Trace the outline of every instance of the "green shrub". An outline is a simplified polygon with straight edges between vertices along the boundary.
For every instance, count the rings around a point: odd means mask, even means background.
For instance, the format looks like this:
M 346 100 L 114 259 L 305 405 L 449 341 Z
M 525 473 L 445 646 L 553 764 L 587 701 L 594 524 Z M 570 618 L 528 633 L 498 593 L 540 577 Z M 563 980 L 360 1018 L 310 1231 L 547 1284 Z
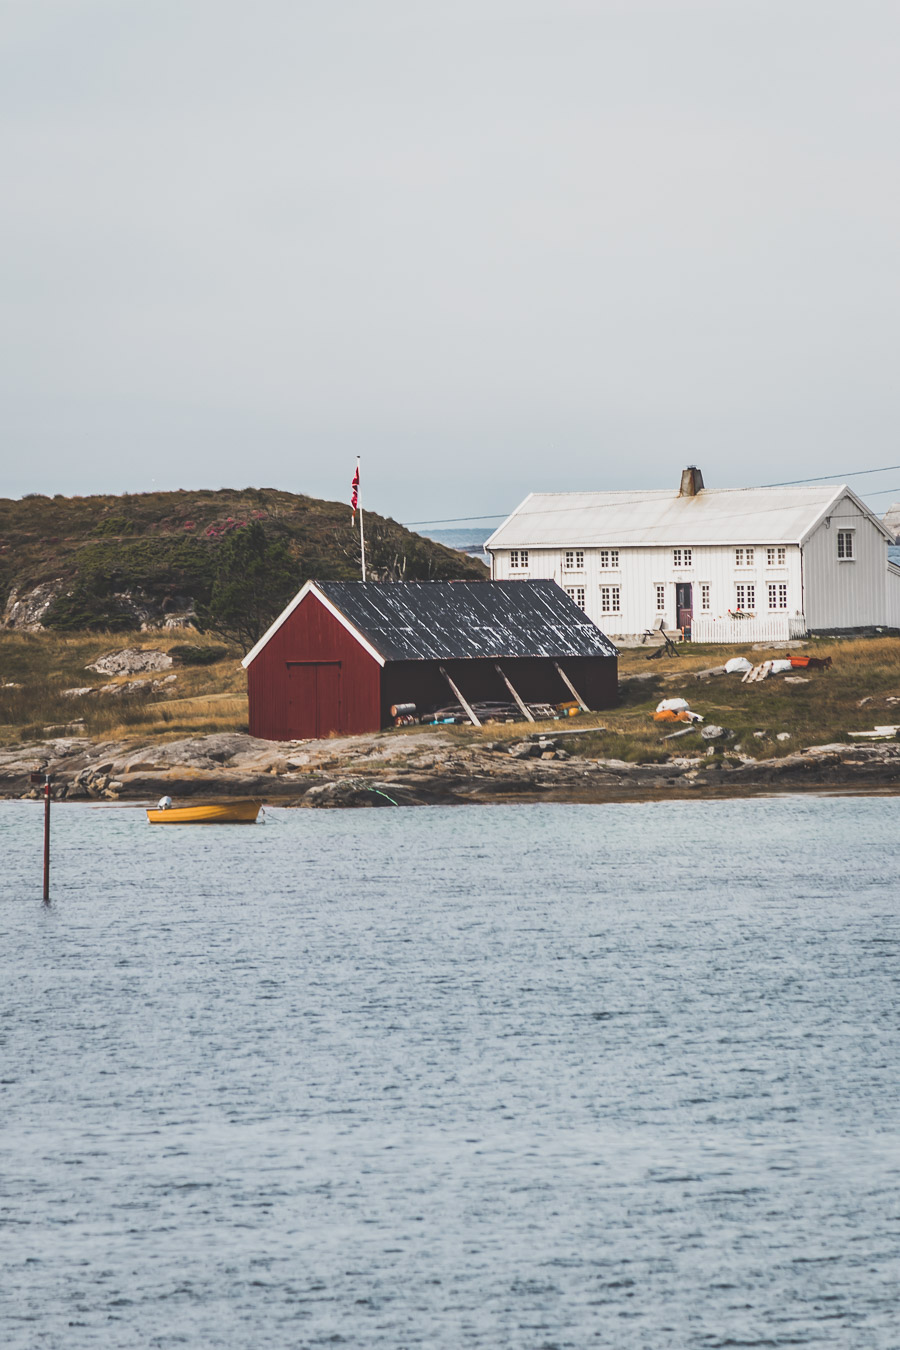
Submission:
M 91 534 L 97 536 L 119 536 L 129 533 L 133 529 L 131 522 L 124 516 L 111 516 L 103 519 L 92 528 Z
M 204 646 L 193 644 L 179 644 L 169 648 L 169 654 L 178 659 L 185 665 L 204 666 L 213 664 L 227 657 L 228 649 L 223 646 Z
M 130 631 L 139 628 L 139 623 L 135 616 L 122 608 L 113 598 L 99 595 L 82 586 L 53 600 L 42 617 L 41 623 L 44 628 L 67 631 Z

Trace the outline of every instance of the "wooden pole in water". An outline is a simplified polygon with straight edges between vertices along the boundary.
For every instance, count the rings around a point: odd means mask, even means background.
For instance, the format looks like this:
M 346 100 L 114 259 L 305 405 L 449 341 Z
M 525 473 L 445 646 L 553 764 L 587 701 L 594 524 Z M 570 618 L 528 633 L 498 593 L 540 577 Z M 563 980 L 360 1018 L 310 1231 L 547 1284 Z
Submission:
M 49 903 L 50 838 L 51 782 L 51 776 L 46 773 L 44 787 L 45 799 L 43 853 L 43 903 Z

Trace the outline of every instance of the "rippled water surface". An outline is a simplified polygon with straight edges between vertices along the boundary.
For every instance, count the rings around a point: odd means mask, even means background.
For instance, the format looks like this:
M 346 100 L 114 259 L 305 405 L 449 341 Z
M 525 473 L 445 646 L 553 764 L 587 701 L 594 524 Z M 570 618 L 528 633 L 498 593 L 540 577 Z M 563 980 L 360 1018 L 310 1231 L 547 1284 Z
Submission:
M 273 813 L 260 827 L 150 828 L 138 809 L 61 807 L 54 811 L 54 904 L 40 905 L 40 805 L 0 802 L 0 1302 L 4 1347 L 379 1347 L 631 1347 L 828 1346 L 892 1350 L 899 1344 L 900 1166 L 898 1099 L 900 933 L 896 885 L 900 799 L 801 798 L 750 801 Z

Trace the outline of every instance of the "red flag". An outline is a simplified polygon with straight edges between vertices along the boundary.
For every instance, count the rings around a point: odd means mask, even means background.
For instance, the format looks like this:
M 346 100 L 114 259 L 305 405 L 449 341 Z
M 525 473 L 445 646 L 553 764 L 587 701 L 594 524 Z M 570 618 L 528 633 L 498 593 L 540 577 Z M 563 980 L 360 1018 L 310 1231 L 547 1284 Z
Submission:
M 358 505 L 359 473 L 359 464 L 357 464 L 351 486 L 352 490 L 351 500 L 352 512 L 352 521 L 355 522 L 355 516 Z

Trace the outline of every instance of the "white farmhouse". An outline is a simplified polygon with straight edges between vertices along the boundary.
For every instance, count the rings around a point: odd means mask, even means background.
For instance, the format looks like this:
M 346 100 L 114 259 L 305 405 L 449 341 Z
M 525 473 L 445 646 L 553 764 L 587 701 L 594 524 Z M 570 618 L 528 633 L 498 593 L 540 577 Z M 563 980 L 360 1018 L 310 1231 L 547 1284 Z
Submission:
M 734 642 L 799 637 L 807 632 L 900 626 L 900 569 L 888 561 L 887 548 L 894 537 L 847 485 L 706 490 L 700 470 L 692 466 L 683 472 L 679 492 L 643 491 L 532 493 L 487 540 L 493 579 L 548 578 L 558 581 L 604 632 L 624 640 L 654 628 L 689 630 L 693 641 Z

